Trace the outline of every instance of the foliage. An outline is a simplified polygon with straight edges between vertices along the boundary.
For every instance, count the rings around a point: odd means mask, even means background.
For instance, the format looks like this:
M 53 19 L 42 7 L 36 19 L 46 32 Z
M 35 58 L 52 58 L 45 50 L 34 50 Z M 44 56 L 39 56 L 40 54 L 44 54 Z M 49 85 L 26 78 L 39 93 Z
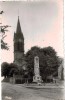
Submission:
M 6 29 L 11 26 L 8 25 L 0 25 L 0 33 L 2 37 L 1 40 L 1 49 L 9 50 L 9 48 L 7 44 L 7 43 L 4 42 L 4 38 L 6 37 L 5 32 L 9 30 Z M 0 10 L 0 14 L 3 14 L 5 12 L 1 11 Z M 1 22 L 0 24 L 2 24 Z
M 37 56 L 39 57 L 39 63 L 40 71 L 40 76 L 41 74 L 42 78 L 45 78 L 50 75 L 51 75 L 57 70 L 58 70 L 59 63 L 58 58 L 54 49 L 51 47 L 50 46 L 45 48 L 40 48 L 35 46 L 30 49 L 32 50 L 30 50 L 26 53 L 26 57 L 27 67 L 29 74 L 28 75 L 32 74 L 31 75 L 31 78 L 34 74 L 34 57 Z
M 19 74 L 19 71 L 17 65 L 13 63 L 11 63 L 10 66 L 9 76 L 12 77 L 14 73 L 15 74 Z
M 18 74 L 19 72 L 18 68 L 16 67 L 18 66 L 13 63 L 9 64 L 7 62 L 3 62 L 1 66 L 1 75 L 5 77 L 5 78 L 8 77 L 12 77 L 14 73 L 15 74 Z
M 9 68 L 10 70 L 9 65 L 7 62 L 3 62 L 1 66 L 1 75 L 5 77 L 5 78 L 9 76 Z
M 7 43 L 5 43 L 2 39 L 1 42 L 1 49 L 4 49 L 9 50 L 8 45 L 7 47 Z

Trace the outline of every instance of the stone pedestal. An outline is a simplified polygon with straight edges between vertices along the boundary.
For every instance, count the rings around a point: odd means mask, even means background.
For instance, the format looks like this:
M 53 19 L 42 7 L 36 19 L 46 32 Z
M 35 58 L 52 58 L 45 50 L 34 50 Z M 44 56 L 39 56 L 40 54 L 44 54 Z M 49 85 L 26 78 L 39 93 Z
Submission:
M 41 83 L 41 79 L 42 81 L 41 76 L 33 76 L 33 82 L 40 83 Z
M 40 83 L 42 82 L 41 75 L 40 77 L 39 65 L 39 57 L 37 55 L 34 59 L 34 71 L 33 82 Z

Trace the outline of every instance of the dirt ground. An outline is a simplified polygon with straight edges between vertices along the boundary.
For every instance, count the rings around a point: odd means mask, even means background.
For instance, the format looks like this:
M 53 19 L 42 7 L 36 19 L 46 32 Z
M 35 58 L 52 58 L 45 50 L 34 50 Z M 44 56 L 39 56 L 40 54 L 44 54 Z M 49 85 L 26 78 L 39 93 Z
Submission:
M 43 89 L 41 90 L 31 89 L 27 88 L 22 85 L 11 84 L 3 82 L 2 85 L 2 100 L 65 100 L 65 99 L 63 99 L 62 95 L 63 95 L 62 91 L 58 90 L 54 89 L 56 90 L 52 90 L 50 89 L 51 90 L 45 89 L 47 90 Z

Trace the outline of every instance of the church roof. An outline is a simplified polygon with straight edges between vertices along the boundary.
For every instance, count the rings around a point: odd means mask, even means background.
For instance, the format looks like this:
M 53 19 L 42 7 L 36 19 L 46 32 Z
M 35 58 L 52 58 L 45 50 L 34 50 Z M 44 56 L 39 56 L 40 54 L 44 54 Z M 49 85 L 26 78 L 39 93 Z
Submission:
M 20 24 L 19 17 L 18 15 L 18 19 L 17 26 L 16 33 L 21 33 L 21 28 Z
M 24 39 L 23 33 L 22 32 L 20 22 L 19 17 L 18 15 L 18 20 L 17 24 L 16 33 L 13 35 L 17 35 L 14 37 L 18 39 L 19 38 L 23 39 L 22 38 Z

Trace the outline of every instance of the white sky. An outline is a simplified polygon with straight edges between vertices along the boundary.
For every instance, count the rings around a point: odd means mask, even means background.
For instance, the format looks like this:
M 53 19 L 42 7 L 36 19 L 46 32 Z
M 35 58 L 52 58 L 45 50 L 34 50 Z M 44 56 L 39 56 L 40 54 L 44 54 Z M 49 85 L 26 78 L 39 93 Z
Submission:
M 20 1 L 20 2 L 15 1 L 5 2 L 0 2 L 0 6 L 1 8 L 4 12 L 5 13 L 1 16 L 0 17 L 1 20 L 4 26 L 5 23 L 5 25 L 7 24 L 12 26 L 9 28 L 9 32 L 7 32 L 7 37 L 5 38 L 5 42 L 7 42 L 10 47 L 10 51 L 2 50 L 2 61 L 12 62 L 13 60 L 13 35 L 15 30 L 16 32 L 16 28 L 18 17 L 18 12 L 19 10 L 19 15 L 21 27 L 25 40 L 25 52 L 27 52 L 32 46 L 36 45 L 42 47 L 52 46 L 56 51 L 58 55 L 58 56 L 62 56 L 63 58 L 63 3 L 62 1 L 64 0 L 42 0 L 42 3 L 41 1 L 33 2 L 26 2 Z

